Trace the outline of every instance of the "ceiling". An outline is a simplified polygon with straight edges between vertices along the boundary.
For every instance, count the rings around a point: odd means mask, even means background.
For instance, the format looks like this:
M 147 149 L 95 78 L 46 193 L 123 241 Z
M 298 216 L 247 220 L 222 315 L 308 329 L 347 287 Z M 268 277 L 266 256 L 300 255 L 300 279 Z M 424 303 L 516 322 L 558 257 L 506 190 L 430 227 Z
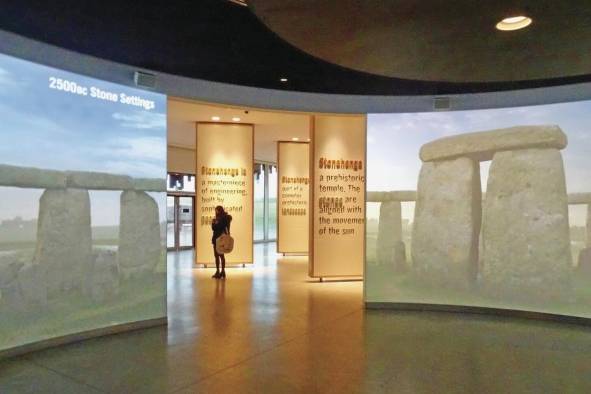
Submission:
M 194 149 L 196 143 L 195 122 L 211 122 L 213 116 L 219 116 L 221 122 L 232 122 L 232 118 L 239 117 L 241 123 L 249 123 L 254 124 L 255 136 L 255 159 L 270 162 L 276 162 L 277 151 L 276 146 L 277 141 L 289 141 L 296 137 L 301 141 L 306 141 L 309 137 L 310 114 L 254 110 L 247 108 L 237 108 L 204 104 L 177 99 L 169 99 L 167 114 L 168 145 L 178 147 Z
M 50 3 L 38 0 L 3 1 L 0 10 L 0 29 L 70 50 L 137 67 L 175 75 L 247 86 L 296 91 L 366 95 L 433 95 L 484 92 L 551 86 L 591 81 L 588 1 L 509 0 L 396 0 L 250 0 L 250 7 L 244 7 L 225 0 L 168 0 L 136 1 L 104 0 L 93 2 L 74 0 L 55 0 Z M 504 6 L 509 10 L 524 8 L 533 15 L 534 21 L 530 29 L 505 36 L 490 30 L 491 24 L 504 12 Z M 288 83 L 279 82 L 281 77 L 288 77 Z
M 587 0 L 570 1 L 566 0 L 478 0 L 364 0 L 249 0 L 250 5 L 256 15 L 272 30 L 292 45 L 321 59 L 352 69 L 378 75 L 415 80 L 458 82 L 492 82 L 538 80 L 581 76 L 591 74 L 591 2 Z M 513 31 L 499 31 L 494 26 L 505 17 L 524 15 L 533 18 L 533 23 L 525 29 Z

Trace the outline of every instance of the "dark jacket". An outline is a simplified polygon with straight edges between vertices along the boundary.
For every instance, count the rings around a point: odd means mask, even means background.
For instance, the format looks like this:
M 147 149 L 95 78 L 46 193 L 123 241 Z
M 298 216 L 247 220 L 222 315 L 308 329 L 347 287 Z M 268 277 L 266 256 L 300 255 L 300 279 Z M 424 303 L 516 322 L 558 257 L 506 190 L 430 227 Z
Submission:
M 213 231 L 212 242 L 215 245 L 217 238 L 218 238 L 227 231 L 228 233 L 230 230 L 230 224 L 232 219 L 231 215 L 225 214 L 218 219 L 213 222 L 211 226 Z

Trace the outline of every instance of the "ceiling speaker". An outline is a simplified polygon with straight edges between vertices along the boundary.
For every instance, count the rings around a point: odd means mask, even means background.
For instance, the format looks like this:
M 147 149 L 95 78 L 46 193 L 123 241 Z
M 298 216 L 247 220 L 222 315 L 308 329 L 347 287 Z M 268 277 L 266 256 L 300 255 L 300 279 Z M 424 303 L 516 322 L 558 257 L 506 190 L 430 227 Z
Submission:
M 156 82 L 156 75 L 149 73 L 139 71 L 135 71 L 134 76 L 134 81 L 136 86 L 144 88 L 148 88 L 152 89 L 155 88 Z
M 451 108 L 451 101 L 449 97 L 435 97 L 433 100 L 433 106 L 434 110 L 439 111 L 443 111 L 450 110 Z

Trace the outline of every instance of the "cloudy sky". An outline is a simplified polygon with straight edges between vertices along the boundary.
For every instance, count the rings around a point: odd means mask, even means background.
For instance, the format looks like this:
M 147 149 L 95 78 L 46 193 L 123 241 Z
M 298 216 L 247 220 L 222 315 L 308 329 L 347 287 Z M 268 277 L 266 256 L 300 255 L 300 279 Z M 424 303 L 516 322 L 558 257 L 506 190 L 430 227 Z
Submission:
M 562 151 L 565 167 L 567 188 L 568 192 L 591 192 L 591 113 L 591 100 L 570 103 L 501 109 L 401 114 L 372 114 L 368 116 L 368 180 L 368 190 L 416 190 L 417 181 L 421 163 L 418 154 L 420 147 L 427 142 L 450 135 L 523 125 L 558 124 L 568 137 L 568 146 Z M 572 207 L 571 212 L 571 224 L 582 225 L 584 221 L 585 207 Z M 485 191 L 490 162 L 481 163 L 482 184 Z M 412 218 L 413 204 L 405 204 L 403 217 Z M 368 208 L 369 217 L 377 217 L 377 207 Z
M 135 177 L 166 178 L 166 96 L 93 79 L 24 61 L 0 54 L 0 164 L 5 164 L 61 170 L 95 171 L 129 175 Z M 48 88 L 50 77 L 65 79 L 87 87 L 93 86 L 106 91 L 138 97 L 155 102 L 155 108 L 149 111 L 140 107 L 83 96 Z M 0 221 L 18 215 L 32 219 L 38 215 L 32 207 L 40 195 L 31 190 L 0 187 Z M 93 207 L 93 224 L 116 224 L 115 207 L 119 202 L 111 196 L 107 199 L 99 197 Z M 97 208 L 105 214 L 95 215 Z

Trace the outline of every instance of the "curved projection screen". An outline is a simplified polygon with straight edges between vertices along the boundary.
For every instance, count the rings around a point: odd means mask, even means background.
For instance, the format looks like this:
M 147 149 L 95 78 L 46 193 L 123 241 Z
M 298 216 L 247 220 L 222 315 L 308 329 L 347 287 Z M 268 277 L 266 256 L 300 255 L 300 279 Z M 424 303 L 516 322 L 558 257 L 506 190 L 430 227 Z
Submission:
M 591 101 L 503 109 L 426 113 L 368 115 L 368 168 L 366 287 L 366 303 L 418 303 L 503 308 L 591 318 L 591 117 Z
M 166 317 L 165 194 L 166 160 L 166 96 L 105 82 L 0 55 L 0 351 L 35 342 L 114 325 Z

